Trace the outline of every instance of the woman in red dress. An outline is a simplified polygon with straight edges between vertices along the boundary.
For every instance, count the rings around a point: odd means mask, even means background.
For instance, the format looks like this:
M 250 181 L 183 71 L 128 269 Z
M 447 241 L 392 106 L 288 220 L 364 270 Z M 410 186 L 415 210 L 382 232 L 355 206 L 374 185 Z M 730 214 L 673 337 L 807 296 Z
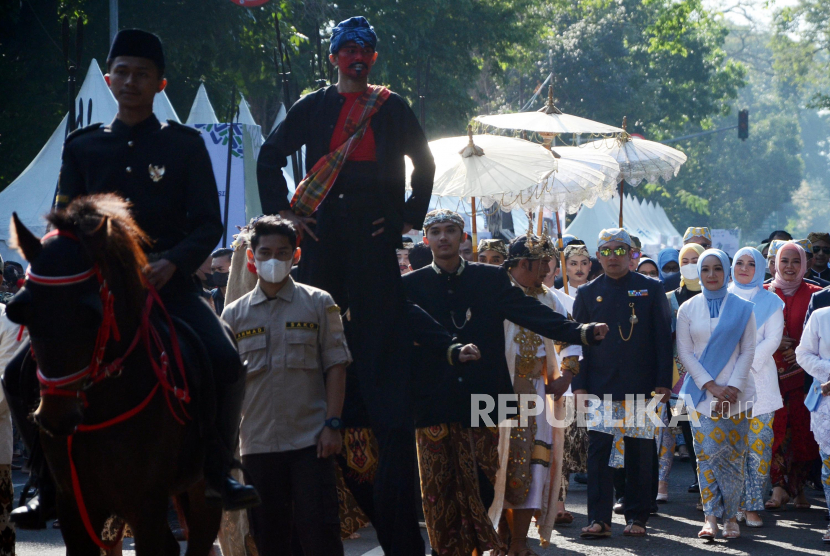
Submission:
M 773 281 L 764 287 L 777 295 L 784 301 L 784 334 L 779 348 L 774 355 L 784 406 L 775 412 L 773 424 L 774 436 L 770 474 L 774 492 L 765 505 L 770 510 L 782 508 L 792 499 L 797 509 L 803 509 L 811 507 L 804 494 L 804 484 L 813 461 L 819 457 L 818 447 L 810 432 L 810 414 L 804 404 L 805 392 L 804 388 L 806 372 L 796 363 L 795 349 L 800 343 L 805 317 L 812 294 L 822 289 L 818 286 L 804 282 L 803 277 L 808 269 L 805 250 L 795 242 L 785 242 L 778 250 L 775 260 L 775 275 Z

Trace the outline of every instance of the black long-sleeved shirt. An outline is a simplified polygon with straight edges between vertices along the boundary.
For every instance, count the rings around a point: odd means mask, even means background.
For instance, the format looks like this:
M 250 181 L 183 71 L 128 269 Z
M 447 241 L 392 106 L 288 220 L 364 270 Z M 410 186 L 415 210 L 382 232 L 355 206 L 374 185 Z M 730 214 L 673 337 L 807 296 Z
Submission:
M 372 119 L 370 124 L 375 138 L 379 191 L 390 210 L 384 211 L 400 221 L 387 223 L 396 230 L 406 221 L 420 230 L 429 205 L 435 170 L 435 165 L 425 137 L 412 110 L 399 95 L 392 93 Z M 318 160 L 330 152 L 330 142 L 345 98 L 337 92 L 336 86 L 331 86 L 307 95 L 296 102 L 288 112 L 285 119 L 268 138 L 261 148 L 257 165 L 257 176 L 263 212 L 270 215 L 290 208 L 287 185 L 282 173 L 290 155 L 306 146 L 305 172 L 309 172 Z M 405 198 L 406 177 L 404 155 L 412 160 L 414 168 L 411 179 L 412 196 Z
M 417 304 L 442 325 L 463 344 L 473 343 L 481 350 L 480 360 L 453 367 L 446 361 L 430 361 L 413 370 L 415 398 L 416 426 L 423 427 L 452 422 L 470 423 L 471 409 L 480 407 L 470 398 L 474 394 L 490 395 L 496 404 L 491 415 L 495 424 L 499 395 L 514 393 L 505 356 L 504 320 L 508 320 L 545 337 L 574 344 L 583 344 L 583 327 L 559 314 L 513 285 L 504 269 L 477 263 L 466 263 L 454 273 L 446 273 L 433 264 L 402 276 L 408 299 Z M 593 341 L 593 330 L 585 326 L 585 340 Z
M 572 390 L 585 390 L 590 394 L 601 396 L 611 394 L 614 400 L 624 400 L 626 394 L 649 396 L 656 387 L 672 388 L 672 373 L 671 310 L 661 282 L 634 272 L 629 272 L 619 280 L 603 275 L 595 280 L 578 288 L 573 309 L 573 318 L 578 322 L 603 322 L 608 324 L 610 330 L 600 346 L 585 346 L 579 374 L 572 381 Z M 632 313 L 631 302 L 638 320 L 632 329 L 630 319 Z
M 173 122 L 162 124 L 152 115 L 144 121 L 131 127 L 116 119 L 109 125 L 94 124 L 76 131 L 67 138 L 63 151 L 56 207 L 63 208 L 78 196 L 100 193 L 116 193 L 132 203 L 132 213 L 137 223 L 148 235 L 154 243 L 146 250 L 173 262 L 184 277 L 190 276 L 205 261 L 222 237 L 223 229 L 217 187 L 209 154 L 198 131 Z

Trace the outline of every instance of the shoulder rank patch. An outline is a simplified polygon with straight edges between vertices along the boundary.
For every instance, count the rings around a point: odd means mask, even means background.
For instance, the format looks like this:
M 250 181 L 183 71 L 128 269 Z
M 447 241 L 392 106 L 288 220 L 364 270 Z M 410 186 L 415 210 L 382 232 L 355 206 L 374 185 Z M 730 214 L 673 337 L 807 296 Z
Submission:
M 339 306 L 337 305 L 332 305 L 326 309 L 327 313 L 340 313 L 341 310 Z
M 94 123 L 87 126 L 78 128 L 74 131 L 68 135 L 65 142 L 68 142 L 78 137 L 79 136 L 98 129 L 104 125 L 100 123 Z
M 286 322 L 286 329 L 299 329 L 315 331 L 319 329 L 319 324 L 311 322 Z
M 642 290 L 629 290 L 628 292 L 628 296 L 631 297 L 646 297 L 648 296 L 648 292 L 647 288 Z
M 197 129 L 173 120 L 168 119 L 166 123 L 170 129 L 194 136 L 201 136 L 201 130 Z
M 250 337 L 262 334 L 265 332 L 265 328 L 263 327 L 256 328 L 240 332 L 236 334 L 236 339 L 239 340 Z

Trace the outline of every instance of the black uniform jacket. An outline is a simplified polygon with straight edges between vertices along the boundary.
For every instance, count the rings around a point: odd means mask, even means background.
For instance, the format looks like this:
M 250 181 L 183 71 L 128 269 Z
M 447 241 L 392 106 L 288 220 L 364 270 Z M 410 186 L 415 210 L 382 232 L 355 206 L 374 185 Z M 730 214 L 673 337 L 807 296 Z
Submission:
M 504 320 L 509 320 L 545 337 L 570 343 L 581 344 L 581 327 L 513 286 L 506 271 L 502 268 L 476 263 L 467 263 L 454 274 L 448 274 L 431 265 L 402 276 L 408 299 L 421 307 L 448 330 L 462 344 L 473 343 L 481 350 L 481 360 L 451 367 L 447 360 L 424 359 L 421 365 L 413 368 L 416 426 L 423 427 L 446 423 L 460 422 L 468 426 L 471 420 L 471 394 L 491 395 L 496 405 L 491 415 L 495 424 L 499 395 L 514 393 L 505 357 Z M 586 337 L 592 338 L 591 328 L 586 330 Z M 475 403 L 476 408 L 485 406 Z
M 573 309 L 573 318 L 579 322 L 603 322 L 609 325 L 608 335 L 599 346 L 584 347 L 579 373 L 572 381 L 572 390 L 585 390 L 589 393 L 601 397 L 606 394 L 613 394 L 613 400 L 624 400 L 626 394 L 642 394 L 648 397 L 656 387 L 672 388 L 672 354 L 670 306 L 661 282 L 635 272 L 628 272 L 623 278 L 616 280 L 604 275 L 578 288 Z M 631 329 L 632 302 L 638 321 Z
M 378 182 L 383 189 L 377 193 L 384 196 L 386 225 L 398 231 L 406 221 L 420 230 L 429 205 L 435 170 L 435 165 L 424 134 L 413 112 L 404 99 L 393 92 L 370 122 L 374 136 L 378 169 Z M 278 211 L 290 210 L 287 184 L 281 172 L 291 154 L 306 146 L 305 173 L 309 172 L 318 160 L 330 152 L 330 142 L 345 98 L 337 92 L 336 86 L 330 86 L 309 94 L 297 101 L 288 112 L 285 119 L 267 139 L 260 150 L 257 166 L 257 176 L 263 213 L 275 215 Z M 414 168 L 411 179 L 412 196 L 405 200 L 405 155 L 411 158 Z
M 189 277 L 205 261 L 222 237 L 223 229 L 217 189 L 210 158 L 199 131 L 171 121 L 161 125 L 155 116 L 152 116 L 131 128 L 116 118 L 110 125 L 95 124 L 78 130 L 69 135 L 64 146 L 56 206 L 63 209 L 75 197 L 98 193 L 117 193 L 132 203 L 132 212 L 137 224 L 152 238 L 153 244 L 147 251 L 175 264 L 182 276 Z

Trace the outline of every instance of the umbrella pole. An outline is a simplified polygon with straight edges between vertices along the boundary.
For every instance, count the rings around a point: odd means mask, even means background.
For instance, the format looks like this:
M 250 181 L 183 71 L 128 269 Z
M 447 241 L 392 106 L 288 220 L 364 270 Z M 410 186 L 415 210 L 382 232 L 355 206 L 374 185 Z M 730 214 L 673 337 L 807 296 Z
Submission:
M 477 235 L 477 228 L 476 209 L 475 198 L 471 196 L 471 207 L 472 217 L 471 221 L 472 225 L 472 245 L 473 253 L 474 257 L 477 257 L 477 248 L 478 244 Z
M 565 267 L 565 259 L 561 224 L 559 216 L 559 211 L 555 211 L 557 228 L 558 246 L 560 257 L 560 267 L 562 272 L 565 295 L 569 295 L 568 279 Z
M 621 180 L 619 187 L 620 202 L 619 221 L 619 227 L 623 229 L 623 196 L 624 184 L 624 180 Z
M 537 236 L 541 237 L 543 230 L 543 207 L 540 206 L 538 215 L 537 228 Z

